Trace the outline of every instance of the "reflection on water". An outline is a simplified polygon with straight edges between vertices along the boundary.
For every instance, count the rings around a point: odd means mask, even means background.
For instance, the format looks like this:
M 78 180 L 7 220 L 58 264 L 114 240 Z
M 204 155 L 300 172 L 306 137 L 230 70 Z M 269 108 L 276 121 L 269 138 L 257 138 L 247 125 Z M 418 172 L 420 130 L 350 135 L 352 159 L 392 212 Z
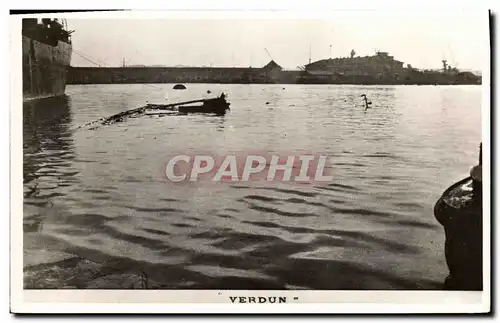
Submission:
M 70 107 L 70 101 L 68 97 L 62 97 L 24 103 L 23 108 L 23 169 L 24 191 L 24 206 L 46 207 L 53 204 L 52 199 L 58 197 L 64 197 L 64 188 L 72 185 L 76 181 L 75 177 L 76 173 L 72 167 L 72 162 L 75 157 L 74 144 L 70 127 L 72 121 Z M 24 231 L 37 230 L 42 220 L 40 214 L 25 214 Z
M 477 146 L 480 139 L 480 87 L 354 86 L 255 85 L 191 84 L 188 99 L 194 99 L 209 89 L 217 95 L 224 90 L 231 104 L 231 111 L 224 116 L 145 116 L 91 130 L 78 127 L 89 122 L 150 103 L 164 103 L 174 97 L 170 85 L 108 85 L 68 86 L 67 98 L 24 106 L 24 209 L 26 288 L 133 288 L 131 274 L 143 273 L 156 288 L 291 289 L 439 289 L 447 273 L 443 251 L 444 233 L 433 217 L 432 207 L 445 188 L 468 173 L 470 166 L 476 163 Z M 164 165 L 173 155 L 201 153 L 220 154 L 233 151 L 325 154 L 331 157 L 332 182 L 324 186 L 248 182 L 229 184 L 203 182 L 175 185 L 164 183 Z M 29 270 L 48 262 L 57 263 L 57 268 L 34 274 Z M 365 112 L 361 95 L 366 93 L 373 107 Z
M 24 183 L 27 184 L 39 177 L 43 162 L 49 163 L 48 169 L 52 169 L 60 163 L 74 158 L 73 143 L 69 129 L 71 123 L 70 102 L 67 97 L 63 97 L 33 102 L 24 103 L 23 110 L 23 125 L 24 173 Z M 64 162 L 64 167 L 68 164 Z

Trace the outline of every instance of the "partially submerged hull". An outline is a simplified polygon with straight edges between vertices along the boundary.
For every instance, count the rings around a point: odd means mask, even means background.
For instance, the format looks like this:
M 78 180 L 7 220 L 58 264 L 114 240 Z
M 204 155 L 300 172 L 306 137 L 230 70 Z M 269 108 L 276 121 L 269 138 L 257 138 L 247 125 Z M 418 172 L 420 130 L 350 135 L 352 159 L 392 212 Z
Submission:
M 173 106 L 177 106 L 178 112 L 182 114 L 195 113 L 223 114 L 225 114 L 229 108 L 230 104 L 226 101 L 224 93 L 220 97 L 212 98 L 208 99 L 196 100 L 185 102 L 181 102 Z
M 224 99 L 220 98 L 214 99 L 209 99 L 199 105 L 182 105 L 178 107 L 179 113 L 187 114 L 188 113 L 207 113 L 220 114 L 224 114 L 230 109 L 228 103 Z
M 145 106 L 121 112 L 104 119 L 94 121 L 82 126 L 84 127 L 93 125 L 99 123 L 102 125 L 109 125 L 125 121 L 130 118 L 136 118 L 145 115 L 157 115 L 162 116 L 166 115 L 179 114 L 183 115 L 191 113 L 198 113 L 209 114 L 224 115 L 229 109 L 229 103 L 225 100 L 225 96 L 221 95 L 220 97 L 208 99 L 203 99 L 167 104 L 148 104 Z M 191 105 L 195 103 L 202 103 L 198 105 Z

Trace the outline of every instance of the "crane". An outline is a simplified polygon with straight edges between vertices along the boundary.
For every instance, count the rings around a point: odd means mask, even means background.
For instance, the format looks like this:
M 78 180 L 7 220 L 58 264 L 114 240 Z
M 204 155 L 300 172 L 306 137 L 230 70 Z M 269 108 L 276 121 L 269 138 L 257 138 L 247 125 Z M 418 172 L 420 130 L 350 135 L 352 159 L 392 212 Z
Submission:
M 457 63 L 453 54 L 453 50 L 452 52 L 449 42 L 447 45 L 450 56 L 451 56 L 453 67 L 457 67 L 458 64 Z
M 448 64 L 449 68 L 456 69 L 454 70 L 458 69 L 458 63 L 455 59 L 454 55 L 449 43 L 447 45 L 449 56 L 450 54 L 451 60 L 452 65 Z
M 268 48 L 264 48 L 268 55 L 271 60 L 273 60 L 272 56 L 271 55 L 267 49 Z

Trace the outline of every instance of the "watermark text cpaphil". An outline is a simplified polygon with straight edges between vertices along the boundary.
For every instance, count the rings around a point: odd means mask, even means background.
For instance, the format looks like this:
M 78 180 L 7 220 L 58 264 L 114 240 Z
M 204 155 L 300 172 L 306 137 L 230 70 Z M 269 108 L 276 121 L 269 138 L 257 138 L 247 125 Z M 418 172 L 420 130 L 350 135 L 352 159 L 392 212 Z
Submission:
M 300 183 L 326 183 L 331 182 L 333 178 L 329 164 L 328 157 L 323 155 L 256 155 L 258 154 L 246 155 L 229 154 L 222 156 L 200 155 L 176 155 L 169 159 L 165 167 L 165 173 L 166 179 L 170 182 L 179 183 L 201 181 L 224 182 L 273 181 Z

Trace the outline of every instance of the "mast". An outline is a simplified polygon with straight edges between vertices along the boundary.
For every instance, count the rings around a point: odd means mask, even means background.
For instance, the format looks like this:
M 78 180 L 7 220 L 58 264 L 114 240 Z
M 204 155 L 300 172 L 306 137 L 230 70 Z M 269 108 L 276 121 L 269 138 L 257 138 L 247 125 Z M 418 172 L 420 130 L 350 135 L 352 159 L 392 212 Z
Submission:
M 311 54 L 312 50 L 311 45 L 310 43 L 309 57 L 309 64 L 311 64 Z

